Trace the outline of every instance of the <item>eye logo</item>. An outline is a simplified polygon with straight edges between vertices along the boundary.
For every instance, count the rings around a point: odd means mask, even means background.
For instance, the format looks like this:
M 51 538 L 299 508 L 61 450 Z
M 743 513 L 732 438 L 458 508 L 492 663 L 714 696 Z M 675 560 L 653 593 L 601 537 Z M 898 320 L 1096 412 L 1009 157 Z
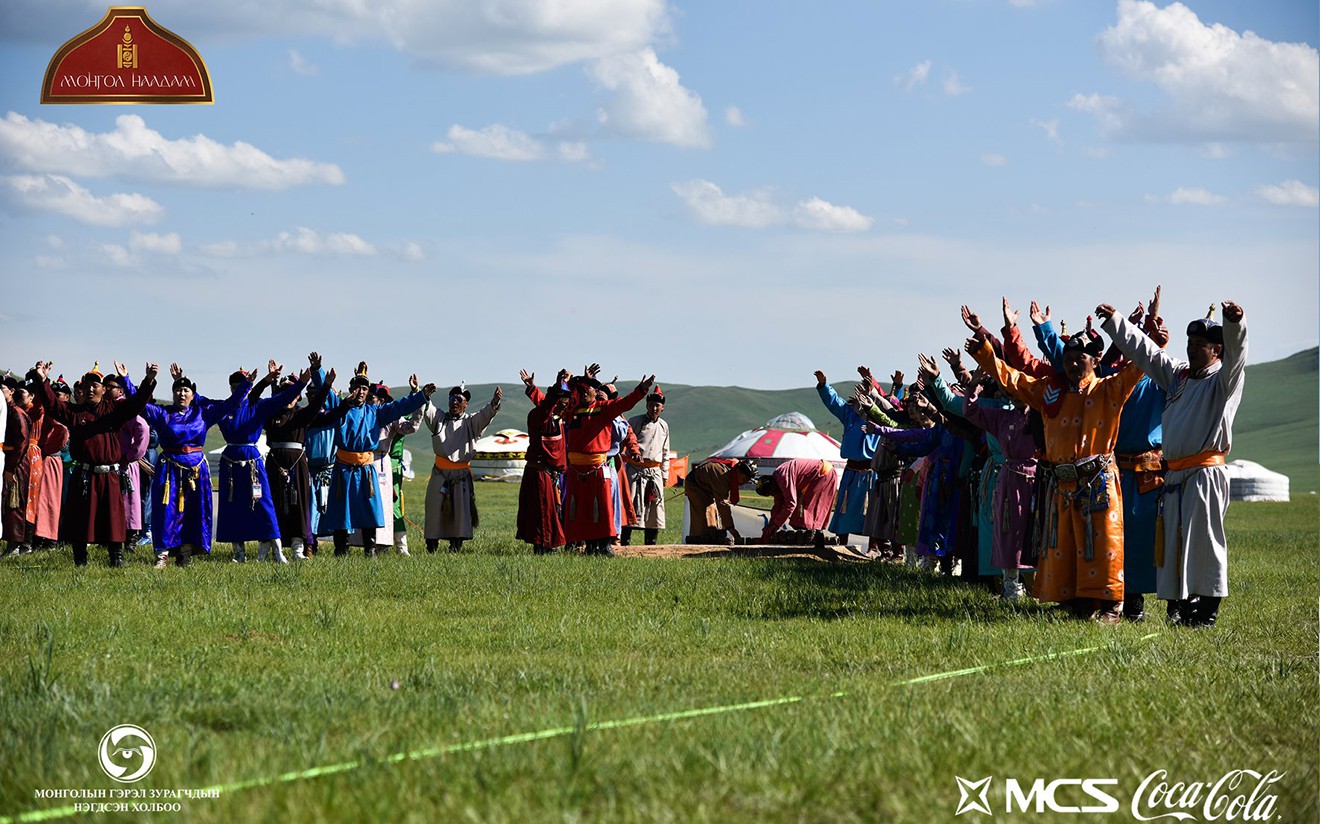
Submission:
M 145 777 L 155 765 L 156 749 L 154 741 L 146 730 L 136 726 L 127 724 L 112 728 L 101 739 L 98 752 L 101 767 L 108 776 L 121 783 L 133 783 Z

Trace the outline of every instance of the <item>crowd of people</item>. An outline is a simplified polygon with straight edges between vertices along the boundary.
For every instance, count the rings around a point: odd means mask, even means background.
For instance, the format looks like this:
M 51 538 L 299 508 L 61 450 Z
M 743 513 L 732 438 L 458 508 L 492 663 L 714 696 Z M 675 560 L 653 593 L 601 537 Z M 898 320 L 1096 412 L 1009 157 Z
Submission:
M 858 535 L 869 557 L 984 580 L 1009 601 L 1030 594 L 1102 623 L 1145 619 L 1145 596 L 1156 593 L 1173 623 L 1212 627 L 1228 589 L 1224 518 L 1230 489 L 1224 463 L 1243 386 L 1247 332 L 1240 305 L 1223 302 L 1223 325 L 1206 316 L 1187 325 L 1186 360 L 1171 356 L 1157 290 L 1126 317 L 1104 303 L 1094 311 L 1111 342 L 1107 351 L 1092 320 L 1071 336 L 1033 301 L 1029 314 L 1041 357 L 1027 347 L 1007 298 L 999 337 L 965 306 L 961 315 L 971 334 L 961 348 L 944 349 L 948 378 L 936 357 L 920 354 L 913 384 L 896 371 L 888 390 L 863 366 L 851 397 L 843 399 L 819 370 L 815 380 L 822 403 L 843 425 L 841 474 L 829 461 L 789 459 L 765 474 L 749 459 L 712 459 L 694 466 L 684 479 L 693 541 L 740 543 L 732 508 L 748 483 L 774 502 L 758 540 L 773 544 L 801 534 L 823 549 L 827 530 L 843 544 Z M 336 376 L 314 351 L 296 376 L 271 359 L 264 374 L 237 369 L 224 399 L 205 398 L 177 364 L 171 364 L 171 404 L 154 402 L 158 366 L 150 364 L 136 387 L 121 363 L 108 376 L 95 367 L 70 386 L 41 361 L 22 379 L 3 379 L 3 535 L 10 555 L 68 543 L 77 566 L 87 565 L 89 545 L 104 545 L 113 567 L 139 542 L 153 547 L 157 566 L 186 565 L 215 541 L 231 544 L 233 561 L 246 562 L 248 543 L 257 544 L 257 559 L 283 563 L 315 556 L 320 535 L 343 557 L 356 545 L 369 557 L 390 549 L 409 556 L 400 459 L 406 434 L 427 431 L 435 456 L 426 490 L 423 532 L 427 551 L 461 551 L 480 523 L 470 466 L 479 439 L 500 410 L 502 389 L 474 413 L 465 386 L 452 387 L 443 407 L 431 401 L 437 386 L 409 377 L 409 394 L 397 399 L 359 363 L 342 398 L 333 388 Z M 670 442 L 664 394 L 648 376 L 625 395 L 592 364 L 576 375 L 562 369 L 544 390 L 527 370 L 519 373 L 533 407 L 526 417 L 529 442 L 519 496 L 516 537 L 541 555 L 566 547 L 606 557 L 638 533 L 652 546 L 664 528 Z M 214 488 L 203 447 L 213 425 L 226 440 Z M 645 398 L 645 413 L 626 417 Z M 264 431 L 268 453 L 257 450 Z

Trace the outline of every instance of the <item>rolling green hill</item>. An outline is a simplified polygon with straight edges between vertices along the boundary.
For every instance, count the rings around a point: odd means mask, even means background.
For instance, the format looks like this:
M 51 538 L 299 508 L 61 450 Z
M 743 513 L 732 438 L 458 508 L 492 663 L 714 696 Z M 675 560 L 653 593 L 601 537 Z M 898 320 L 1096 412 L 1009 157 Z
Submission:
M 1231 458 L 1251 460 L 1290 476 L 1292 492 L 1315 492 L 1320 475 L 1320 387 L 1317 383 L 1318 349 L 1312 348 L 1279 361 L 1249 366 L 1244 399 L 1234 426 L 1235 436 Z M 664 415 L 670 423 L 674 449 L 701 460 L 743 431 L 759 426 L 776 415 L 792 411 L 804 412 L 822 431 L 841 438 L 842 425 L 824 409 L 813 386 L 799 389 L 777 390 L 663 384 L 668 400 Z M 501 410 L 488 432 L 509 428 L 523 429 L 530 405 L 517 379 L 504 385 L 505 399 Z M 406 444 L 421 461 L 430 460 L 429 438 L 413 434 Z M 494 384 L 472 385 L 474 407 L 486 402 L 493 392 Z M 853 373 L 835 375 L 835 388 L 842 394 L 850 394 Z M 208 441 L 209 449 L 223 444 L 214 428 Z M 645 405 L 639 404 L 634 414 L 640 413 Z

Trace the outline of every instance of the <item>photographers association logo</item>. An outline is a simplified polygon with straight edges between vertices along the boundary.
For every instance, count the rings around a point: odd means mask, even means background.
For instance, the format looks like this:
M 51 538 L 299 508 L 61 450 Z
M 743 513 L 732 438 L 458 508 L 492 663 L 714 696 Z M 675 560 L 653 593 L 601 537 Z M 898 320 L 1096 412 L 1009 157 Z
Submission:
M 131 724 L 123 724 L 115 727 L 106 732 L 100 741 L 98 749 L 99 761 L 104 772 L 114 780 L 123 783 L 132 783 L 140 780 L 150 773 L 156 761 L 156 747 L 153 739 L 145 729 Z

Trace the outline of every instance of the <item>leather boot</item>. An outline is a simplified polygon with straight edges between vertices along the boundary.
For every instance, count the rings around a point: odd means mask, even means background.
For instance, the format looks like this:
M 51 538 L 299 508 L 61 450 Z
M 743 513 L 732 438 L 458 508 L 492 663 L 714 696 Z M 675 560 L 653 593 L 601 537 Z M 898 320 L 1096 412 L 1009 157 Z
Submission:
M 1092 620 L 1105 625 L 1115 625 L 1121 622 L 1123 618 L 1123 602 L 1119 600 L 1113 600 L 1099 599 L 1096 612 L 1092 615 Z
M 75 566 L 79 567 L 83 567 L 87 566 L 88 560 L 88 552 L 86 544 L 78 544 L 73 546 L 73 553 Z
M 631 527 L 623 527 L 619 539 L 620 546 L 631 546 L 631 539 L 633 528 Z
M 122 568 L 125 564 L 122 545 L 117 543 L 111 543 L 108 548 L 109 556 L 109 566 L 113 568 Z
M 336 530 L 333 535 L 334 553 L 335 557 L 344 557 L 348 555 L 348 535 L 347 530 Z
M 652 546 L 657 545 L 659 528 L 644 528 L 644 537 L 645 545 Z
M 438 549 L 439 543 L 438 539 L 426 539 L 426 549 L 428 553 L 435 553 Z
M 1216 624 L 1221 598 L 1212 596 L 1201 596 L 1193 611 L 1189 626 L 1196 628 L 1211 628 Z
M 235 563 L 245 563 L 246 559 L 246 547 L 245 543 L 237 542 L 232 543 L 233 551 L 232 561 Z M 260 554 L 259 559 L 262 557 Z
M 1145 620 L 1146 616 L 1144 605 L 1144 594 L 1138 593 L 1126 595 L 1123 604 L 1123 608 L 1122 612 L 1124 620 L 1132 622 L 1141 622 Z
M 177 551 L 178 553 L 176 562 L 178 567 L 185 567 L 189 565 L 191 559 L 192 549 L 191 545 L 181 545 Z

